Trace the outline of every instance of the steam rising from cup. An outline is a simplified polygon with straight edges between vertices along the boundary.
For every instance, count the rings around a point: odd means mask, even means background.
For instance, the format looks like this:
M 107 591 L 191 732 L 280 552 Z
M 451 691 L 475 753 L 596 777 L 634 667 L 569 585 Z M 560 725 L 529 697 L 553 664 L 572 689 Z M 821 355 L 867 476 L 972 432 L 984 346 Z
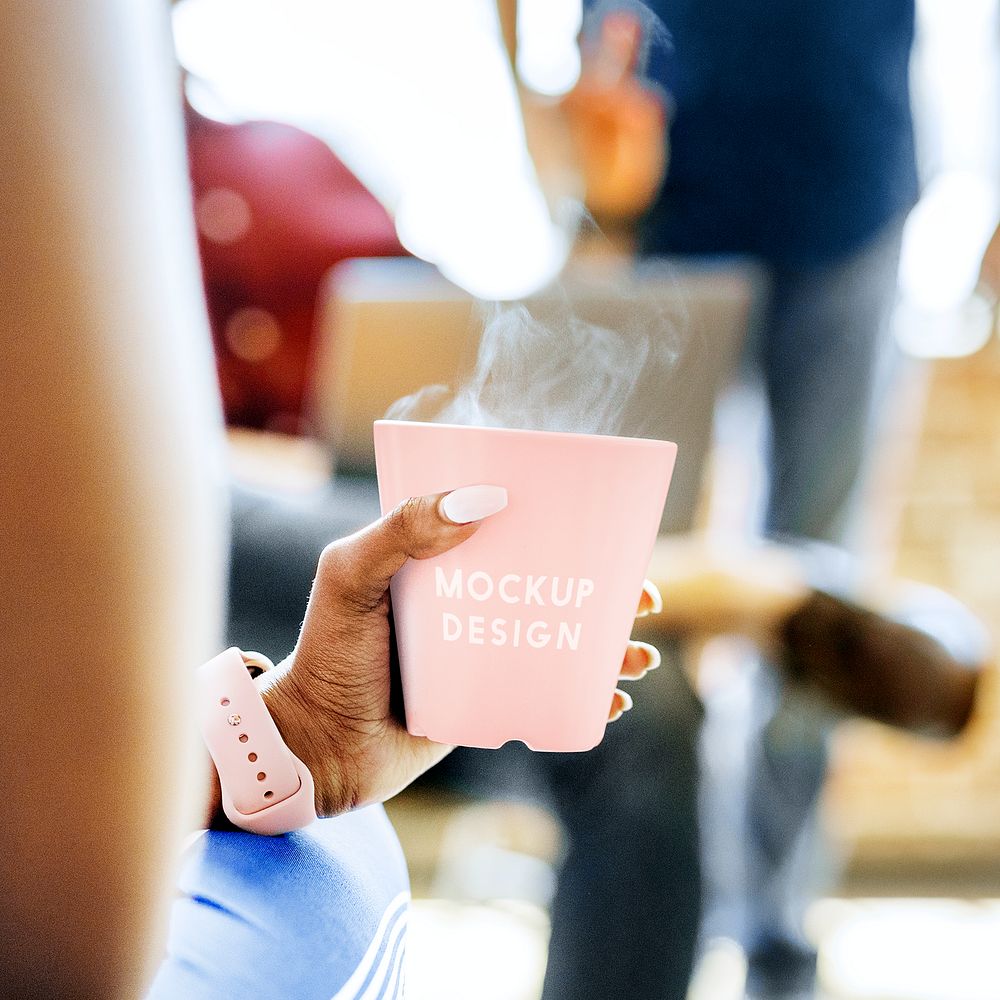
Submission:
M 657 374 L 669 371 L 679 358 L 683 320 L 654 303 L 637 301 L 622 287 L 600 299 L 609 319 L 607 325 L 583 317 L 562 294 L 531 302 L 484 306 L 484 328 L 474 368 L 457 388 L 433 385 L 396 402 L 388 409 L 387 418 L 463 425 L 610 435 L 639 435 L 644 428 L 642 395 L 656 385 Z

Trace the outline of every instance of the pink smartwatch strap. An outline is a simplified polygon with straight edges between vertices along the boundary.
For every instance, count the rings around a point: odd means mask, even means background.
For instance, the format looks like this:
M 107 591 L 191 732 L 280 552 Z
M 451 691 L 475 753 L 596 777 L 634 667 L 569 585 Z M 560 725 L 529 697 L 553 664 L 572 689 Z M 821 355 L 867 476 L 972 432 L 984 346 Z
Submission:
M 306 826 L 316 818 L 313 779 L 307 767 L 293 755 L 284 742 L 249 674 L 239 650 L 233 647 L 213 658 L 198 669 L 199 720 L 202 734 L 219 773 L 224 813 L 235 826 L 261 834 L 279 834 Z

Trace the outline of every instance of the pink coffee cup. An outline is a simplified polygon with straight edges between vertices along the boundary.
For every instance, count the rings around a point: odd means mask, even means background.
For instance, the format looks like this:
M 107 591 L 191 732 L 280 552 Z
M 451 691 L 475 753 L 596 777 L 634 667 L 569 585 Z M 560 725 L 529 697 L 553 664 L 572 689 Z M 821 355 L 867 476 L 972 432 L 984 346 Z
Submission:
M 382 420 L 373 425 L 381 507 L 385 513 L 407 498 L 483 484 L 506 487 L 509 506 L 483 522 L 473 538 L 439 557 L 408 563 L 392 580 L 391 591 L 408 731 L 444 743 L 494 749 L 515 738 L 535 750 L 580 751 L 591 749 L 601 741 L 657 532 L 676 455 L 675 444 L 654 440 Z

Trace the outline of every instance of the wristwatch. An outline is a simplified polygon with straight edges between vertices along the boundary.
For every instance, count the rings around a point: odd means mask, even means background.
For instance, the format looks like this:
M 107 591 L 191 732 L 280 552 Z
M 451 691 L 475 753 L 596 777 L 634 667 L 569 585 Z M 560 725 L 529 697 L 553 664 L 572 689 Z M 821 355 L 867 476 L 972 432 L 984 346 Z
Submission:
M 304 827 L 316 819 L 313 779 L 308 769 L 289 749 L 282 738 L 254 682 L 254 677 L 272 665 L 267 658 L 255 653 L 244 653 L 233 646 L 198 668 L 198 707 L 201 732 L 219 774 L 223 811 L 236 827 L 255 833 L 276 835 Z

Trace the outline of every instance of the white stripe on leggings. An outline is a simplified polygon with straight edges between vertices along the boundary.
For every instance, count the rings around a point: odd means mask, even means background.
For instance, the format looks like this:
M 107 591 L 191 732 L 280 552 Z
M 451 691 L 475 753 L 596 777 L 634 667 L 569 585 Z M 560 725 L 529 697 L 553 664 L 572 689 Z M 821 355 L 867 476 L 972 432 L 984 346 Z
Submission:
M 401 963 L 405 948 L 404 943 L 400 939 L 405 933 L 408 915 L 404 912 L 395 924 L 382 953 L 382 957 L 377 970 L 367 987 L 357 1000 L 379 1000 L 380 997 L 389 996 L 388 992 L 382 992 L 395 968 Z M 399 947 L 394 956 L 393 951 L 398 942 Z
M 350 977 L 332 998 L 332 1000 L 360 1000 L 358 994 L 375 964 L 383 945 L 388 937 L 394 940 L 398 935 L 399 924 L 405 925 L 406 919 L 405 911 L 410 899 L 409 892 L 402 892 L 393 899 L 384 912 L 367 949 L 355 970 Z M 402 918 L 393 929 L 393 933 L 389 933 L 390 925 L 402 912 Z M 392 951 L 389 945 L 387 953 Z M 371 985 L 375 983 L 376 976 Z
M 383 1000 L 396 1000 L 403 995 L 403 990 L 405 983 L 405 977 L 403 973 L 405 962 L 405 942 L 401 942 L 399 948 L 395 961 L 393 974 L 388 986 L 383 996 Z

